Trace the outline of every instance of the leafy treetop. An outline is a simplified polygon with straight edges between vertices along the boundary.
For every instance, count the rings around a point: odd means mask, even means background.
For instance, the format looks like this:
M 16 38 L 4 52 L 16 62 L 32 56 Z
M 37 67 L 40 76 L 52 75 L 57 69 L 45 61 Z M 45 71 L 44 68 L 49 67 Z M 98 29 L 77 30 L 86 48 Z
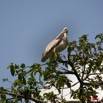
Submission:
M 70 89 L 70 93 L 68 92 L 74 99 L 78 98 L 83 103 L 91 97 L 97 97 L 97 93 L 95 89 L 99 88 L 103 89 L 103 84 L 102 86 L 103 80 L 101 74 L 103 74 L 103 34 L 101 33 L 95 36 L 96 42 L 94 43 L 90 43 L 88 39 L 88 35 L 84 35 L 80 37 L 78 41 L 73 41 L 68 43 L 67 54 L 67 56 L 62 55 L 58 54 L 50 57 L 47 63 L 43 64 L 35 63 L 34 64 L 30 66 L 26 66 L 26 64 L 23 64 L 19 65 L 11 63 L 8 67 L 12 76 L 16 78 L 13 82 L 9 81 L 7 77 L 2 80 L 5 82 L 11 82 L 11 87 L 9 88 L 0 87 L 0 101 L 3 103 L 6 101 L 6 103 L 18 103 L 19 101 L 27 103 L 31 101 L 33 101 L 37 103 L 46 103 L 51 100 L 51 103 L 55 103 L 60 102 L 65 103 L 66 101 L 62 94 L 62 92 L 63 88 L 67 88 Z M 58 95 L 53 91 L 51 91 L 47 93 L 42 94 L 42 89 L 47 90 L 48 90 L 53 87 L 56 87 L 54 88 L 58 91 Z M 73 75 L 77 78 L 77 82 L 73 84 L 73 78 L 72 80 L 65 75 L 69 74 L 67 75 Z M 75 90 L 72 88 L 79 83 L 79 87 Z M 61 98 L 57 96 L 61 94 Z M 69 67 L 70 65 L 71 69 Z

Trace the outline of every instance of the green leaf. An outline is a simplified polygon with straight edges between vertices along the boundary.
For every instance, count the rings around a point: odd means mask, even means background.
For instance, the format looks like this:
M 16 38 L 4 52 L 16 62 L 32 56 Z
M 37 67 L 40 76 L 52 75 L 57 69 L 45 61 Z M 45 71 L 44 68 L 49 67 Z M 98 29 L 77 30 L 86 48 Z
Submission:
M 26 66 L 23 62 L 23 65 L 22 63 L 20 67 L 22 68 L 26 68 Z
M 98 33 L 95 37 L 95 39 L 99 38 L 100 40 L 103 36 L 103 34 L 101 32 L 99 35 Z
M 18 78 L 21 82 L 23 75 L 21 71 L 20 71 L 18 74 Z
M 88 34 L 85 34 L 83 35 L 79 38 L 79 42 L 84 42 L 85 40 L 85 42 L 89 40 L 87 38 Z
M 1 96 L 1 98 L 2 100 L 6 100 L 6 95 L 2 93 Z
M 31 94 L 29 93 L 30 91 L 27 87 L 24 91 L 24 96 L 27 97 L 29 97 L 27 96 Z
M 14 76 L 15 74 L 15 65 L 14 67 L 13 63 L 12 63 L 7 67 L 10 68 L 11 75 Z
M 20 80 L 18 79 L 16 79 L 13 84 L 15 86 L 19 85 L 20 84 Z
M 23 76 L 23 84 L 26 85 L 26 80 Z
M 8 81 L 8 78 L 5 78 L 1 80 L 4 82 Z

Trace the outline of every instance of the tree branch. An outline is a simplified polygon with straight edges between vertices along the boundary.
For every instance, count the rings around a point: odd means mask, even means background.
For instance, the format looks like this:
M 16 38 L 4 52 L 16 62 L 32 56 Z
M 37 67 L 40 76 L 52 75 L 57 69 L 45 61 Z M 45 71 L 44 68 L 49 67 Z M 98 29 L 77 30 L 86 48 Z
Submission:
M 91 73 L 88 75 L 99 75 L 103 74 L 103 72 L 99 72 L 101 73 Z
M 65 71 L 58 71 L 59 74 L 76 74 L 74 72 L 67 70 Z
M 73 64 L 70 60 L 66 61 L 58 61 L 61 63 L 66 63 L 70 65 L 74 72 L 72 73 L 75 74 L 79 82 L 82 83 L 82 82 L 79 75 L 78 74 Z M 69 71 L 69 73 L 70 73 L 70 72 Z
M 93 83 L 87 82 L 83 82 L 84 85 L 92 85 L 93 86 L 94 85 L 98 86 L 103 85 L 103 80 L 102 82 L 96 81 L 95 80 L 96 84 L 94 84 L 94 81 Z
M 35 98 L 30 97 L 26 97 L 22 95 L 18 94 L 14 94 L 6 90 L 1 90 L 0 88 L 0 92 L 8 95 L 13 96 L 17 98 L 22 98 L 31 100 L 37 103 L 46 103 L 42 101 Z

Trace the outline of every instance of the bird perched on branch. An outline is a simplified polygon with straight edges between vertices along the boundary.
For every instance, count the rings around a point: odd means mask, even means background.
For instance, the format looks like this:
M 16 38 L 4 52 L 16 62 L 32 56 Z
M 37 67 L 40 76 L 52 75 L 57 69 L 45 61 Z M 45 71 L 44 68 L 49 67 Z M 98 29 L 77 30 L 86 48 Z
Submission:
M 47 46 L 44 53 L 43 52 L 41 61 L 44 62 L 52 55 L 56 53 L 58 53 L 62 51 L 66 48 L 68 44 L 68 39 L 67 38 L 68 30 L 66 26 L 59 35 L 47 45 Z

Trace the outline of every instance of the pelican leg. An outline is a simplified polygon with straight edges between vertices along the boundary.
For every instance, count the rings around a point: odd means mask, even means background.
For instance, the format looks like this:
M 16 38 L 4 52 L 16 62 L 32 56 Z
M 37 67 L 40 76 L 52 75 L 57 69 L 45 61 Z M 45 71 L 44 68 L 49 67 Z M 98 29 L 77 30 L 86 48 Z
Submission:
M 53 50 L 54 54 L 54 59 L 57 59 L 55 60 L 60 61 L 61 59 L 60 54 L 59 54 L 54 50 L 56 49 Z
M 56 51 L 54 47 L 53 53 L 54 52 L 54 58 L 57 58 L 58 56 L 56 52 L 55 51 Z

